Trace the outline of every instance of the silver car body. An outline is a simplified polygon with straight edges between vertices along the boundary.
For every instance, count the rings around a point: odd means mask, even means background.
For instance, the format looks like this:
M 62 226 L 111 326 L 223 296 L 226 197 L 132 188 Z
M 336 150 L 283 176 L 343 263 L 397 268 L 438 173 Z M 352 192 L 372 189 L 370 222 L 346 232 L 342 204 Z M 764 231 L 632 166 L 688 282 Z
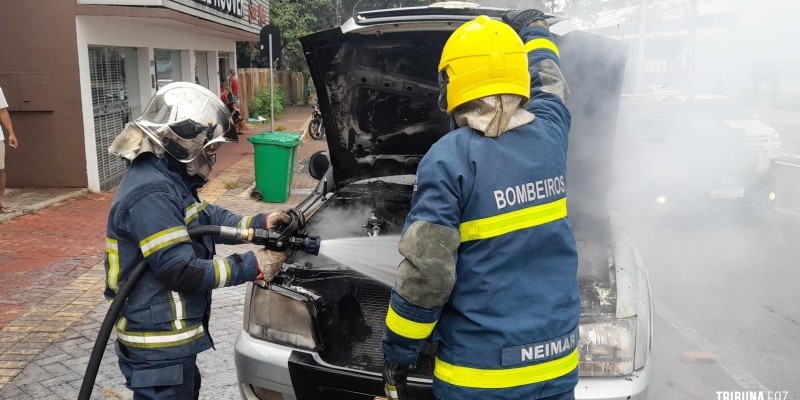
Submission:
M 645 365 L 626 376 L 604 377 L 580 377 L 575 393 L 576 399 L 585 400 L 637 400 L 646 399 L 652 367 L 650 356 L 653 340 L 653 309 L 647 272 L 642 266 L 642 260 L 635 246 L 621 222 L 621 217 L 614 215 L 612 225 L 614 264 L 614 273 L 616 277 L 616 318 L 636 317 L 637 325 L 637 343 L 645 343 L 646 349 L 644 353 Z M 252 337 L 247 331 L 248 321 L 248 314 L 251 310 L 251 301 L 254 290 L 262 290 L 250 283 L 247 289 L 245 307 L 245 324 L 235 343 L 235 361 L 242 399 L 251 400 L 266 400 L 255 395 L 254 388 L 260 388 L 279 393 L 282 400 L 296 400 L 289 370 L 289 361 L 293 352 L 303 352 L 312 356 L 317 363 L 334 370 L 343 368 L 325 362 L 316 352 L 273 343 Z M 350 370 L 348 372 L 361 373 L 379 377 L 379 374 Z

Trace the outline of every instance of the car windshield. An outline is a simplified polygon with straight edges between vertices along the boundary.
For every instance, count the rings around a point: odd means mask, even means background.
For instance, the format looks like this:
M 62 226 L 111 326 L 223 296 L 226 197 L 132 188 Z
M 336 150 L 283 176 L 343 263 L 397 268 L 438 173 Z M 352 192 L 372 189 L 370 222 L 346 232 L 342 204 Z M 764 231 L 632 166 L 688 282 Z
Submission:
M 717 141 L 735 138 L 735 131 L 729 128 L 714 116 L 703 111 L 697 111 L 682 107 L 664 107 L 662 108 L 630 108 L 623 111 L 620 120 L 620 126 L 624 133 L 634 139 L 649 142 L 668 142 L 692 140 L 697 141 Z
M 722 120 L 744 120 L 753 119 L 752 114 L 744 107 L 738 103 L 732 100 L 718 99 L 713 100 L 698 100 L 694 103 L 698 106 L 698 108 L 707 112 L 713 116 Z

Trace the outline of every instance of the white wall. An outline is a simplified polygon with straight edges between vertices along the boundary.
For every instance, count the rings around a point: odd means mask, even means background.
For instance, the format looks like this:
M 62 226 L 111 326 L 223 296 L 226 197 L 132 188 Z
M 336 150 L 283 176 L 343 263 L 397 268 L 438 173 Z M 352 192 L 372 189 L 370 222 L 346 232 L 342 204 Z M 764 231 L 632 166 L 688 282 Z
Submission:
M 87 173 L 90 191 L 100 191 L 95 142 L 95 132 L 91 92 L 88 46 L 131 47 L 137 48 L 140 105 L 131 104 L 131 108 L 138 106 L 144 109 L 155 92 L 155 88 L 152 84 L 155 74 L 153 48 L 182 50 L 181 70 L 183 75 L 181 80 L 193 82 L 193 73 L 189 56 L 196 50 L 207 51 L 209 59 L 209 75 L 217 71 L 216 60 L 217 52 L 229 52 L 235 55 L 235 40 L 213 30 L 203 29 L 196 26 L 163 19 L 153 19 L 95 16 L 76 16 L 76 22 L 82 106 L 83 112 Z M 211 83 L 211 91 L 218 92 L 219 81 Z
M 77 0 L 78 4 L 112 5 L 131 6 L 166 7 L 186 14 L 196 16 L 217 23 L 257 34 L 260 32 L 261 26 L 258 20 L 250 18 L 250 9 L 254 7 L 261 7 L 268 16 L 269 0 L 241 0 L 243 14 L 241 17 L 235 16 L 198 2 L 194 0 Z
M 131 118 L 134 119 L 141 115 L 140 82 L 138 51 L 137 49 L 125 48 L 124 53 L 125 57 L 126 85 L 128 100 L 131 110 Z
M 150 75 L 153 74 L 153 69 L 150 65 L 150 60 L 154 60 L 154 49 L 151 47 L 137 47 L 137 53 L 139 65 L 138 71 L 139 77 L 139 102 L 140 112 L 144 110 L 149 100 L 154 93 L 154 89 L 152 87 L 152 81 L 155 77 Z M 81 75 L 83 75 L 83 69 L 81 69 Z M 89 98 L 89 102 L 91 102 L 91 98 Z M 84 98 L 82 94 L 82 99 Z
M 209 79 L 210 90 L 215 93 L 219 94 L 219 90 L 221 82 L 219 78 L 219 73 L 218 58 L 220 53 L 216 51 L 210 51 L 207 56 Z

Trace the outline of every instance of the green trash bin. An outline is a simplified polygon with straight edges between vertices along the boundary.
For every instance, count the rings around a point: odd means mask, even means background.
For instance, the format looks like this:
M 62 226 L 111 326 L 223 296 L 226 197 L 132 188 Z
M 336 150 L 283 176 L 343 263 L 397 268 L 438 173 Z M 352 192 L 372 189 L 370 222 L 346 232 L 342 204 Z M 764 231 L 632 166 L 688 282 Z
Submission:
M 287 200 L 291 191 L 293 174 L 297 148 L 301 140 L 300 132 L 264 132 L 247 139 L 254 145 L 254 155 L 256 187 L 252 194 L 253 197 L 265 202 L 281 203 Z

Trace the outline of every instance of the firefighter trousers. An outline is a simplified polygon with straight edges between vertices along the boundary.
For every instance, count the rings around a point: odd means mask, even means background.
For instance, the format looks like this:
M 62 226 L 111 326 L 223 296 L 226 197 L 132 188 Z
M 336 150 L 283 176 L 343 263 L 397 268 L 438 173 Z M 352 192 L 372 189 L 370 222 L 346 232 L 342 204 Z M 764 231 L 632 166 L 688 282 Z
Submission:
M 169 360 L 151 361 L 131 359 L 126 347 L 117 341 L 116 350 L 119 360 L 119 366 L 126 381 L 126 387 L 134 392 L 133 400 L 160 400 L 164 399 L 177 400 L 195 400 L 199 398 L 199 392 L 201 384 L 201 378 L 199 370 L 196 365 L 196 356 Z

